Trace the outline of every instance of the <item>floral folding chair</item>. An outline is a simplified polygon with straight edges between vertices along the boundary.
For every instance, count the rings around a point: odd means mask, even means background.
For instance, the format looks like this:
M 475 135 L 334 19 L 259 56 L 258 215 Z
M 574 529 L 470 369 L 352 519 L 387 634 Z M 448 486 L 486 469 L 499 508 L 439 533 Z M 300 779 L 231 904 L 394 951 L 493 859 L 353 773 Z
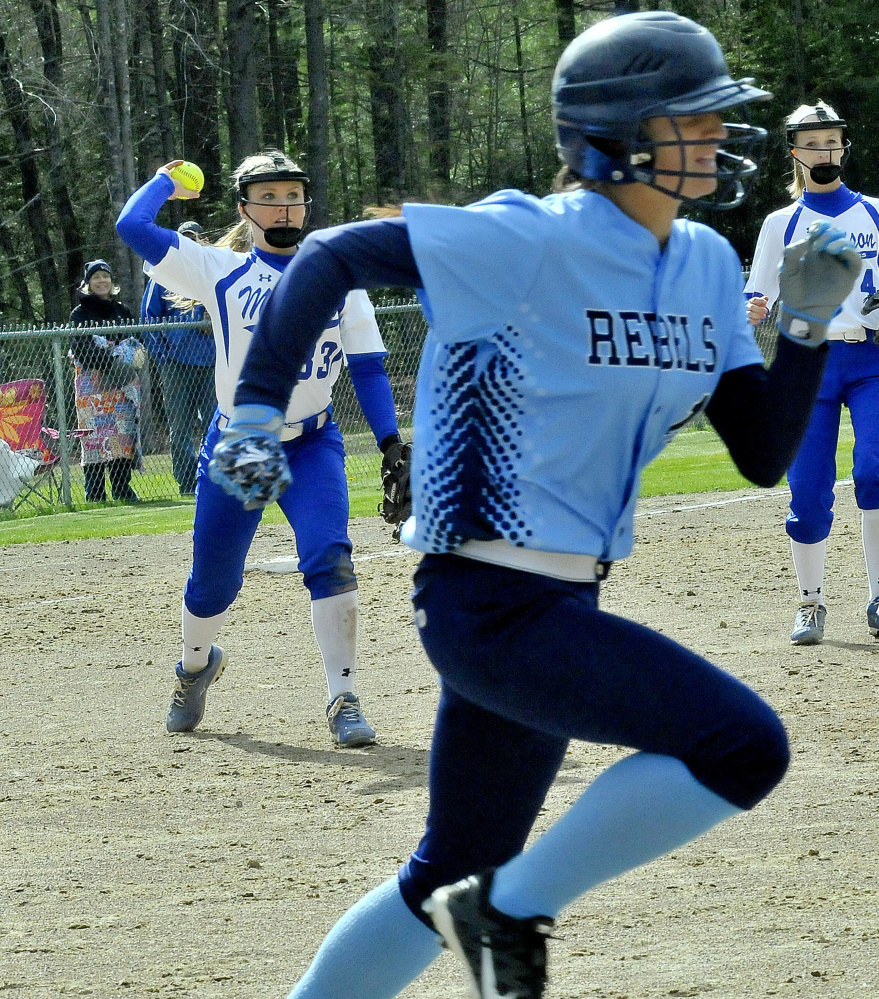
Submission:
M 43 426 L 46 404 L 45 383 L 39 379 L 22 379 L 0 385 L 0 452 L 0 507 L 16 509 L 26 504 L 35 508 L 53 507 L 61 503 L 61 491 L 57 476 L 60 469 L 60 448 L 56 446 L 61 435 Z

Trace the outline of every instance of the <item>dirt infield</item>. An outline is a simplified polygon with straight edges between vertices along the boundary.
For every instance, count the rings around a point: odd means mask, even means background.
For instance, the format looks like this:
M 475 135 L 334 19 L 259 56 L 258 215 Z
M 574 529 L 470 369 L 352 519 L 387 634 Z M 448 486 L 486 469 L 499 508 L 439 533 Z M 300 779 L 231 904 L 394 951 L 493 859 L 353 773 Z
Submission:
M 0 548 L 0 677 L 5 705 L 0 733 L 0 848 L 4 899 L 0 914 L 0 994 L 30 999 L 64 996 L 281 999 L 307 964 L 325 931 L 351 902 L 392 873 L 415 843 L 423 822 L 428 740 L 437 687 L 409 620 L 408 591 L 415 555 L 392 543 L 380 521 L 353 524 L 362 599 L 360 690 L 382 744 L 368 751 L 331 750 L 322 715 L 325 687 L 308 621 L 307 597 L 298 576 L 250 573 L 223 637 L 231 665 L 211 695 L 204 725 L 195 735 L 169 737 L 162 729 L 178 647 L 180 593 L 188 567 L 188 536 L 125 539 Z M 788 642 L 796 591 L 783 528 L 785 493 L 779 491 L 651 500 L 640 507 L 636 556 L 613 568 L 602 605 L 665 631 L 753 684 L 781 711 L 791 734 L 795 760 L 786 782 L 753 813 L 727 823 L 688 848 L 592 893 L 563 916 L 551 949 L 552 999 L 669 997 L 872 997 L 879 994 L 879 746 L 876 741 L 879 646 L 866 632 L 863 558 L 851 487 L 841 487 L 829 558 L 827 642 L 819 648 L 793 649 Z M 541 819 L 545 827 L 619 751 L 580 744 L 572 749 Z M 453 999 L 465 996 L 453 958 L 445 957 L 405 994 L 410 999 Z M 258 562 L 290 551 L 285 528 L 262 530 L 252 552 Z

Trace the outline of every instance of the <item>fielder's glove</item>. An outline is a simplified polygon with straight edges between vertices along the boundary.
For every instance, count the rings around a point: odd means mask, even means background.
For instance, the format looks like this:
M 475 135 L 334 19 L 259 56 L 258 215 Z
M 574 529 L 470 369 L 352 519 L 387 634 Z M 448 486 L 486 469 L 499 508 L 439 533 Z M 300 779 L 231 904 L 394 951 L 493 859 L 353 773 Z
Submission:
M 383 453 L 381 476 L 383 498 L 378 507 L 378 511 L 387 523 L 394 525 L 393 539 L 399 541 L 401 527 L 411 514 L 411 491 L 410 478 L 412 454 L 412 445 L 401 441 L 398 436 L 384 439 L 381 446 Z
M 828 322 L 839 313 L 841 304 L 850 293 L 861 270 L 861 256 L 844 231 L 831 226 L 828 222 L 820 221 L 810 225 L 805 239 L 792 244 L 785 249 L 779 272 L 780 297 L 778 326 L 781 332 L 790 339 L 811 347 L 817 347 L 825 340 Z
M 879 291 L 874 291 L 864 299 L 861 309 L 861 314 L 866 316 L 877 309 L 879 309 Z
M 254 404 L 234 407 L 228 425 L 222 430 L 208 467 L 209 478 L 226 492 L 242 502 L 246 510 L 260 509 L 277 500 L 292 480 L 287 462 L 278 435 L 284 423 L 284 414 L 270 406 Z

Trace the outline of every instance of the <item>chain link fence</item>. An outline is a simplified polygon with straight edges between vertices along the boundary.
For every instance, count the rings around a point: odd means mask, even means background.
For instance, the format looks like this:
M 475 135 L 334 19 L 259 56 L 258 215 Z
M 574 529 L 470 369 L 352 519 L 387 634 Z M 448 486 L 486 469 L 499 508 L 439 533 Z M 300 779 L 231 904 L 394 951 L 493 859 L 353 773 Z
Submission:
M 108 501 L 125 495 L 124 482 L 130 478 L 130 488 L 142 501 L 178 499 L 192 491 L 192 483 L 183 478 L 183 452 L 197 453 L 206 419 L 212 417 L 216 397 L 211 397 L 209 414 L 205 416 L 205 368 L 175 363 L 174 380 L 140 343 L 152 340 L 151 334 L 194 328 L 192 322 L 81 327 L 35 327 L 27 329 L 0 329 L 0 510 L 26 512 L 79 508 L 94 498 L 98 480 Z M 393 389 L 401 433 L 410 439 L 417 367 L 426 332 L 424 316 L 416 302 L 376 307 L 377 320 L 389 355 L 385 362 Z M 374 493 L 381 460 L 372 434 L 358 404 L 346 368 L 333 389 L 333 411 L 345 438 L 347 474 L 353 489 L 362 481 Z M 88 382 L 70 354 L 73 337 L 101 336 L 117 343 L 118 365 Z M 209 321 L 194 326 L 209 331 Z M 171 425 L 178 430 L 172 443 Z
M 78 508 L 93 500 L 97 474 L 104 492 L 104 469 L 109 480 L 105 494 L 108 501 L 118 492 L 120 468 L 123 481 L 130 475 L 130 487 L 141 500 L 171 500 L 190 493 L 193 487 L 181 474 L 180 449 L 197 453 L 205 423 L 213 413 L 213 399 L 207 413 L 197 411 L 195 382 L 204 383 L 205 370 L 178 364 L 175 371 L 177 396 L 188 399 L 192 411 L 182 414 L 185 431 L 180 433 L 181 410 L 170 396 L 169 372 L 146 351 L 139 352 L 140 365 L 130 383 L 118 376 L 95 401 L 84 402 L 83 385 L 78 385 L 71 349 L 72 337 L 94 334 L 130 344 L 152 339 L 148 334 L 194 328 L 192 323 L 130 324 L 119 326 L 0 329 L 0 510 L 26 512 Z M 393 390 L 402 435 L 410 438 L 417 368 L 427 326 L 417 302 L 376 307 L 376 315 L 388 353 L 386 364 Z M 345 370 L 333 390 L 334 416 L 343 431 L 347 455 L 346 468 L 353 495 L 360 486 L 374 492 L 381 460 Z M 126 407 L 136 414 L 133 469 L 126 469 L 125 442 L 118 417 Z M 777 331 L 774 313 L 755 331 L 767 363 L 773 359 Z M 172 442 L 171 425 L 177 421 L 177 440 Z M 209 320 L 195 326 L 210 331 Z M 707 425 L 702 417 L 695 426 Z

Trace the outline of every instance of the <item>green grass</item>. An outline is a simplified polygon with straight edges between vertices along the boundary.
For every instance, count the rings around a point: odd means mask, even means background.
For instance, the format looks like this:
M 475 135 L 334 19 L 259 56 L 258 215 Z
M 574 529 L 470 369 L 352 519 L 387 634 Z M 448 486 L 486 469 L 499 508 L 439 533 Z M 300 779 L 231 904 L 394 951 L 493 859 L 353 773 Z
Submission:
M 26 516 L 0 513 L 0 544 L 70 540 L 144 534 L 181 533 L 191 530 L 194 505 L 193 500 L 147 502 L 137 505 L 108 504 L 91 506 L 76 502 L 78 498 L 74 492 L 76 509 L 72 512 Z M 644 472 L 641 496 L 673 495 L 713 491 L 723 492 L 747 487 L 749 483 L 737 473 L 717 435 L 710 429 L 684 431 Z M 356 464 L 349 462 L 349 468 L 356 467 L 356 478 L 352 475 L 349 482 L 352 517 L 375 516 L 380 496 L 378 485 L 380 457 L 377 452 L 366 457 L 359 455 Z M 841 428 L 837 458 L 838 476 L 850 477 L 853 433 L 846 411 Z M 264 523 L 284 523 L 284 516 L 276 505 L 264 514 Z

